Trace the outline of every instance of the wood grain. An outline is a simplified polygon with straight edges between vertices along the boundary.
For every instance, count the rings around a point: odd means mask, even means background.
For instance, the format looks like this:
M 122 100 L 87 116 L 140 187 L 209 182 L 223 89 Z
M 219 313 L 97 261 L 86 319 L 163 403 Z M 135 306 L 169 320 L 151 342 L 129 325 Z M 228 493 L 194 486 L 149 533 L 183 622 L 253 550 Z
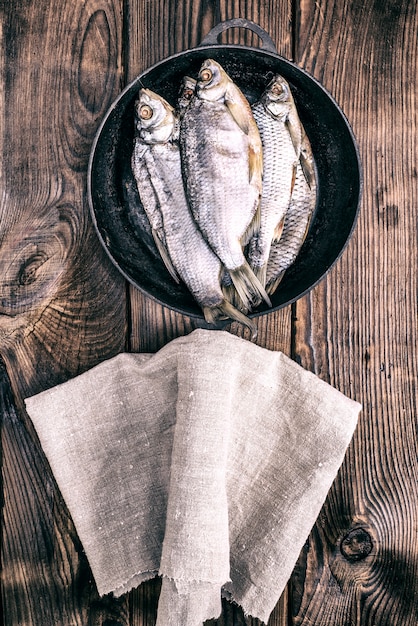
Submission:
M 121 19 L 112 3 L 91 1 L 77 5 L 47 2 L 27 7 L 9 8 L 4 36 L 4 48 L 6 52 L 5 83 L 6 105 L 3 111 L 4 138 L 3 171 L 4 186 L 0 214 L 0 263 L 3 270 L 0 276 L 0 339 L 4 356 L 14 368 L 24 361 L 15 383 L 16 389 L 24 394 L 33 393 L 72 375 L 122 348 L 125 323 L 124 301 L 125 285 L 105 256 L 92 227 L 85 193 L 87 165 L 91 144 L 99 122 L 119 89 L 120 69 Z M 103 76 L 101 85 L 96 75 Z M 57 340 L 61 350 L 56 350 Z
M 2 512 L 3 620 L 6 625 L 101 623 L 106 617 L 127 623 L 127 602 L 99 601 L 82 548 L 22 404 L 23 398 L 75 375 L 124 348 L 126 320 L 125 285 L 107 259 L 92 228 L 86 197 L 86 170 L 91 144 L 101 118 L 120 88 L 122 19 L 118 3 L 91 0 L 83 2 L 2 3 L 2 48 L 5 52 L 2 70 L 2 190 L 0 216 L 0 348 L 8 374 L 3 366 L 2 444 L 3 458 L 2 474 L 4 506 Z M 11 401 L 13 388 L 17 404 Z
M 302 364 L 350 396 L 363 402 L 363 411 L 356 434 L 345 461 L 299 563 L 293 582 L 293 623 L 300 625 L 386 624 L 412 626 L 418 619 L 417 513 L 418 509 L 416 387 L 417 360 L 416 255 L 417 241 L 416 218 L 416 172 L 417 146 L 411 129 L 416 128 L 417 22 L 416 9 L 409 2 L 351 3 L 302 1 L 298 60 L 326 86 L 342 106 L 357 136 L 364 168 L 364 194 L 358 226 L 349 247 L 323 284 L 296 305 L 296 353 Z

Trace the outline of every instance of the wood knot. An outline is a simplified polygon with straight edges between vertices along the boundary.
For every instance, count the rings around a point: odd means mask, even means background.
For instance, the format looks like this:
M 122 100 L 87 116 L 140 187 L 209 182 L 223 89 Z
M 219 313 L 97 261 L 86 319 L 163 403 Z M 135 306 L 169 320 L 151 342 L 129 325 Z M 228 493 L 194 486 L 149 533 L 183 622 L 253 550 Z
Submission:
M 98 10 L 90 17 L 81 46 L 80 54 L 79 67 L 78 84 L 79 94 L 84 105 L 89 112 L 93 114 L 98 114 L 101 110 L 102 106 L 108 95 L 109 82 L 111 78 L 110 74 L 112 50 L 112 36 L 106 13 L 102 10 Z
M 71 206 L 63 205 L 59 207 L 51 207 L 47 215 L 41 216 L 36 216 L 16 224 L 5 234 L 0 251 L 0 263 L 4 270 L 0 278 L 0 315 L 5 315 L 13 317 L 31 310 L 42 302 L 46 302 L 55 294 L 57 286 L 67 266 L 67 257 L 74 246 L 77 218 L 75 211 Z
M 350 562 L 357 562 L 367 557 L 371 553 L 373 546 L 372 539 L 368 531 L 363 528 L 356 528 L 352 530 L 342 539 L 340 548 L 343 556 Z

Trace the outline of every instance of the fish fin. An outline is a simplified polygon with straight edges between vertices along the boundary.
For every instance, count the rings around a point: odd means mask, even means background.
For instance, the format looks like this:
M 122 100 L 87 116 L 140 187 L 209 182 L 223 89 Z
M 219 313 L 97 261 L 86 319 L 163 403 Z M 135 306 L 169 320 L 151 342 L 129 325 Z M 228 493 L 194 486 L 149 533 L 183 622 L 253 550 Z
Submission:
M 248 303 L 244 304 L 244 303 L 238 294 L 233 284 L 225 286 L 222 286 L 222 291 L 226 300 L 237 309 L 243 313 L 249 313 L 249 308 Z
M 263 158 L 262 151 L 256 141 L 252 141 L 250 137 L 248 149 L 249 178 L 249 182 L 255 184 L 261 188 L 261 184 L 263 173 Z
M 237 124 L 243 132 L 247 135 L 251 132 L 253 122 L 255 124 L 251 108 L 247 100 L 239 88 L 231 81 L 228 86 L 225 93 L 225 104 Z
M 265 263 L 261 266 L 255 267 L 251 267 L 255 275 L 262 285 L 266 285 L 267 264 L 268 263 Z M 261 302 L 260 298 L 255 304 L 257 305 L 261 303 Z
M 312 218 L 312 214 L 311 214 L 308 219 L 303 237 L 300 244 L 299 251 L 306 239 L 311 225 Z
M 300 156 L 300 162 L 303 173 L 306 181 L 311 190 L 315 181 L 315 174 L 313 161 L 313 157 L 311 152 L 302 148 Z
M 153 238 L 159 253 L 163 261 L 166 268 L 176 283 L 180 283 L 180 280 L 172 262 L 167 249 L 164 243 L 156 230 L 152 229 Z
M 290 193 L 289 204 L 293 193 L 296 181 L 297 173 L 297 163 L 294 163 L 293 168 L 292 175 L 292 179 L 290 189 Z
M 261 184 L 263 169 L 263 159 L 261 139 L 259 133 L 250 105 L 248 101 L 237 86 L 232 81 L 228 86 L 225 95 L 225 104 L 240 129 L 248 136 L 249 140 L 248 156 L 249 164 L 249 181 L 257 184 Z
M 284 227 L 285 217 L 285 215 L 276 226 L 276 227 L 273 234 L 272 242 L 278 242 L 280 239 L 282 235 Z
M 260 302 L 263 300 L 271 307 L 271 302 L 266 292 L 264 287 L 256 276 L 247 262 L 235 270 L 229 270 L 230 272 L 231 278 L 239 297 L 247 308 L 250 310 L 254 302 L 255 301 Z
M 302 127 L 297 114 L 290 114 L 286 120 L 285 125 L 290 135 L 294 150 L 297 157 L 299 160 L 300 156 L 302 147 Z
M 271 295 L 275 292 L 282 280 L 285 273 L 285 271 L 280 272 L 275 278 L 271 279 L 266 286 L 266 290 L 269 295 Z
M 213 324 L 218 320 L 227 318 L 239 322 L 249 328 L 251 332 L 251 338 L 255 339 L 257 335 L 257 327 L 254 322 L 243 313 L 236 309 L 231 303 L 226 300 L 224 300 L 221 304 L 215 307 L 202 307 L 202 308 L 206 322 Z
M 260 229 L 261 219 L 261 195 L 258 201 L 256 210 L 252 219 L 249 225 L 241 238 L 241 245 L 244 247 L 249 243 L 251 239 L 257 235 Z
M 310 189 L 311 189 L 315 181 L 314 160 L 311 145 L 305 130 L 295 112 L 294 114 L 290 115 L 286 122 L 294 148 L 302 169 L 306 181 Z

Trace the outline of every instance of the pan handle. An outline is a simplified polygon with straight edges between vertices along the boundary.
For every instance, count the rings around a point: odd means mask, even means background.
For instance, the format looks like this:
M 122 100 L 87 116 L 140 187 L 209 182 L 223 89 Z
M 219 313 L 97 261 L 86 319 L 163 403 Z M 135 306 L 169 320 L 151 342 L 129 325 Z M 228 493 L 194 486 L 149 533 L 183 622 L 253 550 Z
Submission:
M 254 22 L 241 18 L 234 18 L 232 19 L 221 22 L 214 27 L 209 32 L 199 45 L 199 46 L 219 44 L 219 37 L 222 32 L 231 28 L 245 28 L 251 30 L 259 36 L 261 40 L 261 49 L 278 54 L 277 49 L 272 39 L 266 31 Z

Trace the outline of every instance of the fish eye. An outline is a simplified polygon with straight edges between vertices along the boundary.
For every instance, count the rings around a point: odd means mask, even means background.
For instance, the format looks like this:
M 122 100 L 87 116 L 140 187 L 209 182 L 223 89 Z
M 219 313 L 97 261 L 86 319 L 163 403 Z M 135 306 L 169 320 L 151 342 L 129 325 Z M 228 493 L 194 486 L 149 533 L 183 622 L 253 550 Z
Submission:
M 209 69 L 203 69 L 200 73 L 199 78 L 204 82 L 208 82 L 212 79 L 213 75 L 212 71 Z
M 194 93 L 192 89 L 187 89 L 183 92 L 183 96 L 188 100 L 191 100 L 192 96 L 193 98 Z
M 148 105 L 142 105 L 139 110 L 139 114 L 140 118 L 144 120 L 148 120 L 152 118 L 153 114 L 153 112 L 152 108 Z

